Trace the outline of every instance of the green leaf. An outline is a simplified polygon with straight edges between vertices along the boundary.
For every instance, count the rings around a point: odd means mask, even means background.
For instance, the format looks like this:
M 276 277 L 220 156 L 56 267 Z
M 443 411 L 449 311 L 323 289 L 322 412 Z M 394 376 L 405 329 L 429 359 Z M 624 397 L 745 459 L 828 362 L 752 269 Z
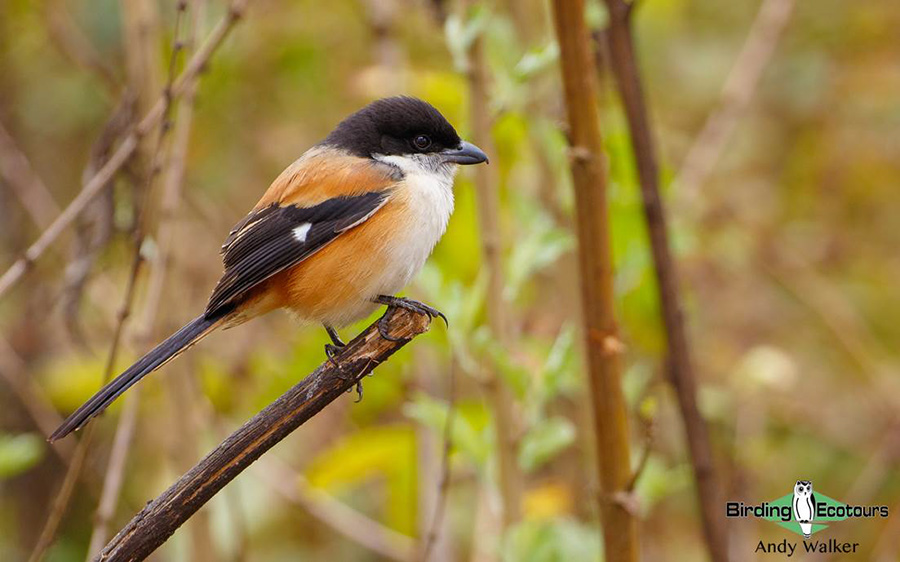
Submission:
M 42 459 L 44 452 L 44 442 L 39 436 L 32 434 L 22 434 L 20 435 L 0 435 L 0 478 L 9 478 L 25 472 L 36 464 Z
M 561 394 L 575 391 L 583 388 L 584 380 L 580 368 L 579 357 L 575 349 L 575 339 L 577 331 L 573 323 L 566 323 L 562 328 L 549 351 L 543 365 L 540 380 L 540 400 L 543 405 Z
M 519 61 L 514 70 L 517 79 L 524 81 L 554 65 L 559 57 L 559 50 L 558 45 L 554 40 L 541 48 L 529 50 Z
M 527 281 L 537 272 L 554 263 L 560 256 L 574 247 L 575 240 L 571 233 L 561 229 L 553 227 L 545 215 L 536 220 L 532 221 L 530 229 L 518 240 L 512 250 L 506 266 L 507 283 L 504 289 L 504 296 L 509 302 L 517 299 Z
M 530 472 L 538 468 L 554 457 L 560 452 L 574 442 L 576 435 L 575 427 L 568 419 L 558 416 L 538 422 L 524 437 L 519 452 L 519 464 L 525 470 Z
M 447 17 L 444 30 L 447 45 L 454 62 L 454 66 L 458 72 L 466 72 L 468 68 L 468 51 L 472 43 L 484 30 L 489 19 L 490 13 L 482 4 L 474 7 L 470 10 L 470 17 L 466 21 L 454 14 Z
M 479 402 L 456 403 L 451 432 L 451 445 L 453 451 L 458 451 L 475 465 L 482 472 L 486 471 L 491 454 L 491 436 L 488 430 L 488 416 L 483 404 Z M 423 393 L 419 393 L 404 408 L 404 414 L 430 428 L 439 435 L 444 435 L 448 412 L 448 406 L 446 402 L 439 401 Z

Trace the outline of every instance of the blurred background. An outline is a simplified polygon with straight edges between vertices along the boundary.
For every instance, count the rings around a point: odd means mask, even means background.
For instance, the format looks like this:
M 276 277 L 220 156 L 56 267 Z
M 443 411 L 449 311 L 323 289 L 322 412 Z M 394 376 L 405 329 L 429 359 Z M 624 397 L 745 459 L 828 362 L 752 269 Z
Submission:
M 48 562 L 84 560 L 92 540 L 106 539 L 234 429 L 321 363 L 326 334 L 279 313 L 212 336 L 153 376 L 95 422 L 90 447 L 81 454 L 72 437 L 50 447 L 44 435 L 101 386 L 117 333 L 113 375 L 200 311 L 221 271 L 218 246 L 279 172 L 351 112 L 375 98 L 401 93 L 422 97 L 438 107 L 467 139 L 487 130 L 488 188 L 499 194 L 499 206 L 485 209 L 470 169 L 456 183 L 456 211 L 441 243 L 408 294 L 440 308 L 450 319 L 449 329 L 438 323 L 366 379 L 362 403 L 349 394 L 328 407 L 234 481 L 154 555 L 155 560 L 417 560 L 424 544 L 434 561 L 595 561 L 601 559 L 596 473 L 584 366 L 563 99 L 550 9 L 544 1 L 332 0 L 328 3 L 261 0 L 250 3 L 192 87 L 164 110 L 165 135 L 154 126 L 108 187 L 0 299 L 0 560 L 24 560 L 43 542 Z M 848 503 L 890 505 L 891 519 L 835 523 L 826 537 L 860 542 L 859 559 L 897 560 L 900 546 L 900 378 L 900 291 L 900 198 L 900 5 L 890 1 L 645 0 L 635 8 L 636 41 L 663 172 L 664 196 L 684 290 L 684 306 L 698 374 L 700 408 L 709 424 L 725 496 L 752 504 L 789 494 L 796 479 L 812 479 L 815 490 Z M 77 195 L 230 9 L 222 0 L 91 0 L 0 1 L 0 269 L 7 270 Z M 627 127 L 603 47 L 604 3 L 587 2 L 601 80 L 601 126 L 608 155 L 617 314 L 626 348 L 624 377 L 635 466 L 642 466 L 629 507 L 637 511 L 644 560 L 705 560 L 705 553 L 681 419 L 664 371 L 665 340 Z M 754 560 L 757 541 L 785 539 L 784 530 L 764 521 L 730 520 L 728 530 L 734 560 Z M 121 490 L 98 516 L 97 502 L 118 486 L 108 475 L 121 475 Z M 74 464 L 71 501 L 60 502 Z M 343 329 L 348 339 L 368 323 Z

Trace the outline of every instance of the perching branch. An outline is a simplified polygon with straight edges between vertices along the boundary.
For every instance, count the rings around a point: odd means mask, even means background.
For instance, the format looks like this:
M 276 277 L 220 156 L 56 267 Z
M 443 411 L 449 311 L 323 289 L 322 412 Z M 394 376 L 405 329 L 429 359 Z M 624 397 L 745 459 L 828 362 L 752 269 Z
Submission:
M 430 317 L 401 309 L 388 309 L 385 320 L 387 333 L 395 342 L 380 336 L 377 321 L 352 340 L 330 361 L 326 361 L 313 372 L 242 426 L 161 495 L 133 518 L 106 546 L 95 561 L 119 562 L 144 560 L 219 491 L 258 458 L 333 401 L 350 389 L 377 366 L 415 337 L 427 331 L 430 324 Z
M 26 251 L 0 278 L 0 297 L 7 292 L 15 283 L 21 279 L 31 266 L 99 193 L 109 185 L 109 181 L 120 168 L 127 162 L 138 146 L 140 138 L 152 131 L 163 119 L 166 105 L 183 94 L 206 66 L 212 56 L 242 16 L 247 0 L 233 0 L 227 13 L 210 34 L 203 46 L 196 52 L 170 90 L 163 94 L 138 124 L 133 132 L 126 137 L 106 163 L 93 178 L 86 182 L 82 190 L 67 207 Z
M 621 385 L 621 354 L 623 349 L 614 315 L 612 262 L 606 174 L 596 97 L 596 72 L 590 50 L 588 32 L 584 20 L 584 0 L 554 0 L 552 4 L 556 34 L 559 45 L 561 66 L 571 144 L 570 163 L 575 191 L 579 265 L 588 373 L 594 418 L 594 430 L 600 482 L 602 493 L 599 504 L 603 526 L 605 557 L 606 562 L 635 562 L 638 558 L 638 541 L 635 515 L 618 498 L 625 494 L 632 477 L 627 411 Z
M 667 342 L 668 368 L 671 383 L 675 390 L 683 421 L 695 479 L 706 544 L 711 560 L 718 562 L 727 561 L 728 553 L 723 521 L 721 517 L 720 486 L 715 469 L 707 425 L 699 411 L 696 398 L 697 386 L 687 335 L 682 314 L 676 264 L 672 256 L 665 215 L 660 195 L 658 162 L 635 54 L 631 25 L 631 6 L 623 0 L 606 0 L 610 21 L 606 36 L 611 57 L 611 64 L 629 125 L 631 141 L 639 175 L 644 212 L 648 229 Z

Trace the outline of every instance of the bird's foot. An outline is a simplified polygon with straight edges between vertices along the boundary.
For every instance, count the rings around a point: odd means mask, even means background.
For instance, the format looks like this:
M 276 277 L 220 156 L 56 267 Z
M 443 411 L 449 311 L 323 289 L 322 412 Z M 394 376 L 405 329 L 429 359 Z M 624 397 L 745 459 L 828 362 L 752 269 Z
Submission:
M 346 345 L 340 338 L 336 330 L 332 327 L 328 325 L 324 325 L 327 332 L 333 343 L 331 344 L 325 344 L 324 348 L 326 356 L 333 366 L 340 367 L 334 358 L 335 354 L 338 354 Z
M 363 391 L 362 380 L 356 382 L 355 389 L 357 394 L 357 398 L 353 403 L 361 403 L 363 396 Z M 348 388 L 346 392 L 350 392 L 355 388 L 351 387 L 352 388 Z
M 445 325 L 449 327 L 449 323 L 447 317 L 440 311 L 422 302 L 407 298 L 385 295 L 380 295 L 375 299 L 375 303 L 387 305 L 388 309 L 387 313 L 380 319 L 377 326 L 380 334 L 384 339 L 391 341 L 399 341 L 404 338 L 396 338 L 389 335 L 388 325 L 394 309 L 399 308 L 404 309 L 419 314 L 427 315 L 429 319 L 440 318 L 445 322 Z
M 358 403 L 362 401 L 363 397 L 363 391 L 362 380 L 358 380 L 356 383 L 355 388 L 357 395 L 357 399 L 353 403 Z M 348 388 L 346 392 L 351 392 L 355 387 L 350 387 L 352 388 Z M 372 376 L 373 373 L 370 373 L 365 376 Z
M 339 346 L 331 344 L 325 344 L 324 347 L 325 353 L 329 361 L 335 367 L 339 368 L 340 366 L 337 362 L 334 357 L 342 350 L 344 346 Z

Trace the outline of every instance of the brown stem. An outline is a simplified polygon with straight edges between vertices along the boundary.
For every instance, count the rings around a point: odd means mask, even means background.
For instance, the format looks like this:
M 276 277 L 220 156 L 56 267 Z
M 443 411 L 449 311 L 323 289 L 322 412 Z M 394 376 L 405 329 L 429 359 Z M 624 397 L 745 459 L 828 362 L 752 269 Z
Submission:
M 55 499 L 38 540 L 29 558 L 29 562 L 37 562 L 41 560 L 54 539 L 60 523 L 70 502 L 75 483 L 80 476 L 84 461 L 94 430 L 85 432 L 77 446 L 74 458 L 67 469 L 61 489 Z M 135 249 L 135 255 L 122 304 L 117 315 L 115 329 L 107 358 L 104 374 L 103 383 L 105 384 L 111 379 L 118 352 L 135 293 L 136 286 L 142 260 L 140 256 L 139 245 Z
M 88 452 L 91 437 L 94 431 L 93 427 L 87 427 L 76 447 L 59 490 L 56 494 L 47 519 L 42 529 L 37 542 L 29 557 L 27 562 L 40 562 L 54 538 L 60 522 L 67 508 Z
M 456 385 L 455 381 L 458 368 L 455 361 L 451 361 L 449 369 L 449 381 L 447 409 L 442 438 L 443 442 L 440 466 L 440 474 L 436 493 L 433 502 L 433 513 L 426 533 L 423 538 L 424 544 L 420 550 L 421 556 L 417 559 L 421 562 L 430 562 L 433 549 L 438 547 L 440 539 L 446 542 L 446 532 L 444 528 L 445 515 L 450 486 L 450 459 L 456 410 Z M 438 560 L 444 560 L 449 559 L 446 552 L 439 552 Z M 425 453 L 430 455 L 430 450 Z
M 597 79 L 584 18 L 584 0 L 552 0 L 554 22 L 560 49 L 560 58 L 571 143 L 571 166 L 576 202 L 576 224 L 588 371 L 593 409 L 600 484 L 602 492 L 599 503 L 603 525 L 605 558 L 608 562 L 635 561 L 639 557 L 636 518 L 622 503 L 613 499 L 627 493 L 631 475 L 627 411 L 621 387 L 621 345 L 614 316 L 611 249 L 604 160 L 597 105 Z
M 664 212 L 660 196 L 658 163 L 647 110 L 634 51 L 630 17 L 630 6 L 622 0 L 605 0 L 611 17 L 607 37 L 612 66 L 629 125 L 631 140 L 639 175 L 643 205 L 650 241 L 668 347 L 668 372 L 678 400 L 692 462 L 707 548 L 711 559 L 718 562 L 727 560 L 728 553 L 721 510 L 720 487 L 715 469 L 707 425 L 700 413 L 696 402 L 697 385 L 681 308 L 676 265 L 672 257 Z
M 123 409 L 117 425 L 104 477 L 100 499 L 94 518 L 94 524 L 90 539 L 86 560 L 90 560 L 102 547 L 108 538 L 110 522 L 114 515 L 123 483 L 128 454 L 137 420 L 137 408 L 140 394 L 139 387 L 125 397 Z
M 94 525 L 90 541 L 87 560 L 91 559 L 102 547 L 108 537 L 110 521 L 114 515 L 118 501 L 129 451 L 137 421 L 138 393 L 129 397 L 125 402 L 122 415 L 119 419 L 104 479 L 100 503 L 95 514 Z M 136 264 L 141 263 L 140 252 L 147 230 L 145 214 L 150 202 L 157 168 L 160 164 L 164 137 L 170 129 L 168 125 L 172 107 L 172 97 L 166 95 L 163 121 L 150 157 L 150 163 L 142 195 L 135 189 L 135 196 L 144 198 L 144 203 L 138 207 L 140 215 L 136 218 L 135 253 Z M 173 37 L 173 43 L 168 66 L 169 70 L 165 91 L 170 91 L 175 77 L 175 67 L 181 48 L 179 32 L 187 4 L 179 2 L 176 9 Z M 145 50 L 152 52 L 153 36 L 137 34 L 129 44 L 128 52 L 137 51 L 142 58 L 146 56 Z M 143 317 L 145 326 L 153 323 L 160 303 L 151 301 L 153 294 L 149 295 Z M 152 17 L 153 8 L 140 1 L 126 4 L 135 4 L 129 8 L 141 12 L 143 17 Z M 145 89 L 155 91 L 149 76 L 141 76 Z M 141 84 L 132 82 L 132 88 L 141 92 Z M 144 63 L 152 66 L 152 60 L 148 58 Z M 126 306 L 131 308 L 131 299 Z M 159 255 L 163 261 L 166 255 Z
M 474 171 L 474 180 L 483 257 L 488 278 L 488 285 L 486 294 L 488 326 L 492 336 L 498 342 L 506 342 L 508 324 L 503 294 L 504 281 L 503 274 L 499 191 L 493 168 L 489 166 L 478 166 Z M 486 388 L 493 413 L 498 457 L 498 481 L 503 509 L 503 527 L 507 527 L 520 519 L 521 503 L 521 487 L 516 454 L 515 420 L 512 408 L 514 402 L 508 388 L 496 373 L 496 368 L 486 375 Z M 484 54 L 483 38 L 480 34 L 472 42 L 469 53 L 469 65 L 468 80 L 473 142 L 491 154 L 491 119 L 488 106 L 488 74 Z
M 393 342 L 379 336 L 378 320 L 350 342 L 330 361 L 326 361 L 313 372 L 242 426 L 160 496 L 145 507 L 116 535 L 95 560 L 115 562 L 143 560 L 170 537 L 174 532 L 219 491 L 259 457 L 348 390 L 414 337 L 427 331 L 431 320 L 426 316 L 401 309 L 388 310 L 387 328 Z

